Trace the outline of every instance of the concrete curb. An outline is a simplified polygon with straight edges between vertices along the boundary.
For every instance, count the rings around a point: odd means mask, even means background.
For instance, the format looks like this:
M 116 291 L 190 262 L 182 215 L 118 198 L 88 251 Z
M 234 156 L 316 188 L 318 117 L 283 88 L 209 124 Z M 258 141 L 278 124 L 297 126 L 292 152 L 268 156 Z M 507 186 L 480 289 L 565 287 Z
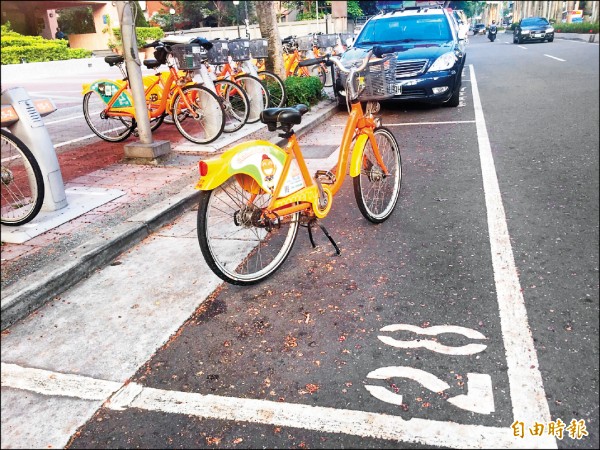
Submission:
M 105 266 L 125 251 L 134 246 L 163 226 L 177 218 L 194 205 L 198 200 L 200 192 L 190 186 L 175 195 L 147 209 L 128 219 L 123 223 L 77 247 L 67 255 L 59 258 L 50 266 L 45 267 L 43 273 L 36 272 L 3 289 L 1 304 L 1 331 L 35 311 L 56 296 L 67 290 L 97 270 Z M 320 123 L 330 118 L 338 111 L 335 101 L 328 100 L 321 103 L 317 113 L 311 116 L 307 113 L 306 120 L 295 129 L 296 133 L 299 137 L 309 131 L 316 122 Z M 286 140 L 280 138 L 275 143 L 281 146 Z

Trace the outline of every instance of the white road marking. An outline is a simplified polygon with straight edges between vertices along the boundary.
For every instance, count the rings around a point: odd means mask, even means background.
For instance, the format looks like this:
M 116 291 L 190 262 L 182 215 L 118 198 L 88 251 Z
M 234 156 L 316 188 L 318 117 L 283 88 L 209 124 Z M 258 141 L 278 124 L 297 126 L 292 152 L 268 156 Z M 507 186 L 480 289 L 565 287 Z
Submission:
M 550 421 L 551 417 L 541 377 L 537 355 L 527 317 L 527 313 L 512 250 L 505 214 L 480 97 L 474 67 L 469 65 L 473 90 L 473 98 L 486 207 L 491 250 L 491 256 L 500 315 L 500 321 L 507 360 L 510 393 L 514 419 L 528 423 L 540 422 L 545 423 Z M 556 449 L 556 441 L 553 437 L 546 443 Z
M 54 145 L 55 148 L 58 148 L 67 145 L 84 140 L 94 137 L 96 137 L 98 136 L 94 134 L 90 134 L 85 136 L 71 140 L 60 143 Z
M 57 120 L 45 122 L 45 126 L 53 125 L 55 124 L 73 120 L 84 118 L 84 116 L 82 115 L 76 115 L 78 116 L 73 116 Z
M 467 120 L 463 121 L 452 121 L 422 122 L 400 123 L 384 123 L 383 125 L 387 127 L 398 126 L 411 126 L 432 125 L 455 124 L 462 124 L 475 123 L 475 120 Z M 331 127 L 345 127 L 345 123 L 343 124 L 335 124 Z M 467 80 L 462 80 L 465 81 Z
M 450 387 L 447 383 L 430 373 L 423 370 L 405 366 L 391 366 L 379 368 L 367 374 L 367 378 L 384 380 L 394 378 L 407 378 L 416 381 L 424 387 L 433 392 L 442 392 Z
M 487 348 L 487 346 L 482 344 L 467 344 L 463 346 L 455 347 L 447 346 L 435 341 L 427 340 L 402 341 L 386 336 L 377 336 L 384 343 L 393 347 L 400 348 L 425 348 L 431 351 L 447 355 L 472 355 L 481 352 Z
M 414 418 L 407 421 L 398 416 L 347 409 L 341 409 L 272 401 L 229 397 L 163 390 L 145 387 L 133 382 L 125 385 L 104 404 L 108 408 L 118 410 L 130 408 L 229 421 L 242 421 L 276 426 L 299 428 L 324 433 L 341 433 L 369 438 L 424 444 L 428 446 L 459 448 L 548 448 L 549 439 L 526 434 L 523 439 L 514 437 L 512 428 L 504 428 L 461 424 Z M 44 395 L 58 395 L 78 398 L 82 395 L 89 399 L 102 400 L 104 394 L 113 392 L 118 383 L 74 375 L 68 375 L 37 369 L 22 368 L 13 364 L 1 363 L 1 386 L 27 390 Z
M 469 344 L 458 347 L 452 347 L 444 345 L 436 341 L 417 339 L 411 341 L 397 340 L 388 336 L 378 336 L 379 339 L 386 344 L 398 348 L 425 348 L 440 353 L 448 355 L 471 355 L 485 350 L 488 346 L 481 344 Z M 386 326 L 379 330 L 391 332 L 398 331 L 410 331 L 419 334 L 433 336 L 449 333 L 458 334 L 474 339 L 487 339 L 484 335 L 477 331 L 472 329 L 459 326 L 443 325 L 423 328 L 408 324 L 395 324 Z
M 459 395 L 448 399 L 449 402 L 460 408 L 473 412 L 481 414 L 489 414 L 495 411 L 491 377 L 487 374 L 467 373 L 467 395 Z
M 566 62 L 566 60 L 559 58 L 546 54 L 543 55 L 545 56 L 562 62 Z

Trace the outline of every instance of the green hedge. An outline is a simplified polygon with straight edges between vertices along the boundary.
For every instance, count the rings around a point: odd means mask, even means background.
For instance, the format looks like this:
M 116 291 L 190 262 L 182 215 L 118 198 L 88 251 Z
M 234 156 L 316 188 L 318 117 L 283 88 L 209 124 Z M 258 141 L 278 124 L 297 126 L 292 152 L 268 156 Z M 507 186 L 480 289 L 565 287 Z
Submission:
M 25 36 L 10 30 L 10 24 L 2 25 L 2 35 L 0 40 L 1 52 L 0 61 L 2 65 L 13 64 L 19 64 L 23 58 L 27 62 L 39 62 L 86 58 L 91 56 L 92 52 L 84 49 L 73 49 L 67 47 L 69 41 L 63 40 L 51 40 L 45 39 L 39 36 Z
M 161 28 L 157 27 L 136 27 L 136 33 L 138 48 L 142 48 L 143 46 L 148 40 L 152 40 L 152 41 L 160 39 L 164 37 L 164 32 Z M 121 47 L 122 45 L 121 36 L 121 32 L 120 28 L 112 28 L 113 33 L 117 41 L 114 45 Z
M 560 33 L 569 33 L 592 34 L 599 32 L 599 23 L 554 23 L 553 25 L 555 32 Z
M 291 76 L 286 78 L 285 82 L 285 86 L 287 97 L 287 104 L 291 106 L 298 104 L 304 104 L 308 106 L 316 104 L 323 98 L 323 87 L 319 78 L 314 76 L 304 77 Z

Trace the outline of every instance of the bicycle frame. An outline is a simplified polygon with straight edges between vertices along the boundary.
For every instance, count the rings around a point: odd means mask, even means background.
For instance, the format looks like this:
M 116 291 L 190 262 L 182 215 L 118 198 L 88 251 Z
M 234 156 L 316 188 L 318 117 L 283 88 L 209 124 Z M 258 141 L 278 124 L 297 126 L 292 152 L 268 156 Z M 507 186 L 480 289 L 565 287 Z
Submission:
M 295 134 L 291 135 L 286 146 L 281 148 L 267 141 L 258 140 L 242 143 L 225 152 L 218 158 L 199 162 L 206 175 L 201 177 L 195 188 L 199 190 L 211 190 L 219 186 L 233 175 L 244 189 L 254 194 L 264 191 L 272 193 L 272 199 L 266 209 L 273 214 L 282 217 L 301 211 L 308 210 L 318 218 L 323 218 L 330 212 L 333 197 L 341 188 L 346 174 L 350 153 L 352 153 L 350 164 L 350 176 L 354 177 L 359 175 L 363 164 L 363 154 L 367 139 L 371 144 L 376 158 L 385 174 L 389 173 L 383 162 L 373 132 L 378 123 L 372 116 L 365 116 L 360 102 L 354 102 L 347 120 L 342 139 L 334 183 L 319 185 L 310 175 Z M 319 204 L 321 188 L 327 197 L 327 205 L 322 209 Z M 264 160 L 271 160 L 266 165 Z

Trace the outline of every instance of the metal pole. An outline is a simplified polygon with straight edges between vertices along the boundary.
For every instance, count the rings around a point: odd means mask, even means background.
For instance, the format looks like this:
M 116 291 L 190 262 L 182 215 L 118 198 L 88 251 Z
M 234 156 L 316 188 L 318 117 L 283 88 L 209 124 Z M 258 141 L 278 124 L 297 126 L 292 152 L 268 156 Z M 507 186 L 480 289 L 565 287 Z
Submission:
M 150 144 L 153 142 L 146 102 L 140 62 L 137 47 L 137 41 L 130 2 L 126 1 L 117 1 L 116 5 L 119 16 L 120 22 L 124 54 L 128 77 L 133 97 L 135 113 L 140 140 L 144 144 Z

